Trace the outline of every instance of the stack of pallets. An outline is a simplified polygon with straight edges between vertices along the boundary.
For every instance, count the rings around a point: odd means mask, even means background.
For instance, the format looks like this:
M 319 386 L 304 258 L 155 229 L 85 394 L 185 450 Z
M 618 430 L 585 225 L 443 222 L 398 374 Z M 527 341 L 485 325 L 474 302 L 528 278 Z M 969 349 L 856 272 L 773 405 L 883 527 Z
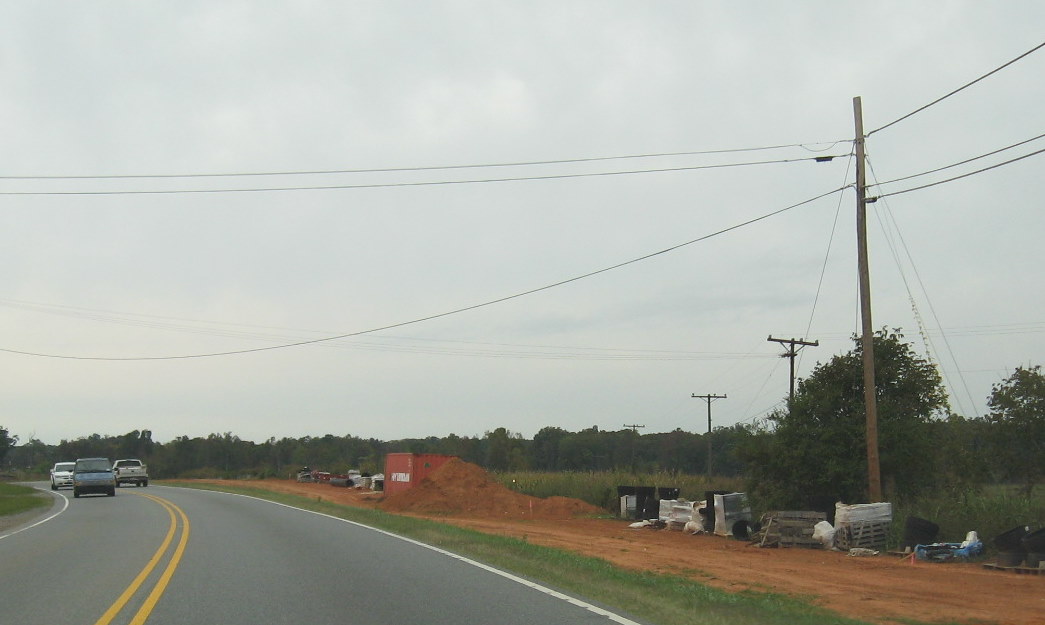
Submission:
M 874 520 L 872 521 L 852 521 L 837 528 L 835 538 L 835 543 L 838 548 L 844 550 L 859 548 L 878 550 L 884 549 L 886 545 L 891 521 L 887 520 Z
M 819 548 L 823 546 L 820 541 L 812 538 L 816 523 L 826 520 L 826 514 L 822 512 L 808 511 L 774 511 L 764 514 L 760 522 L 762 529 L 755 539 L 761 546 L 799 547 Z

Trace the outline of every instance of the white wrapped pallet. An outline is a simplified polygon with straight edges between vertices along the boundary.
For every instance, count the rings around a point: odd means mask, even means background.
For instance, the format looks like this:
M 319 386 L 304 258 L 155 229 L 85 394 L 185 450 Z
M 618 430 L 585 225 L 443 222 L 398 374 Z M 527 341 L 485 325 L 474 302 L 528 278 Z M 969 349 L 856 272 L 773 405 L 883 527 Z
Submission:
M 881 549 L 885 547 L 892 518 L 892 510 L 891 503 L 884 502 L 865 504 L 844 504 L 840 502 L 836 504 L 835 526 L 836 532 L 834 538 L 836 547 L 843 550 L 848 550 L 856 548 Z
M 876 521 L 892 521 L 892 512 L 891 503 L 885 502 L 861 504 L 844 504 L 840 502 L 836 504 L 835 523 L 836 527 L 842 523 Z

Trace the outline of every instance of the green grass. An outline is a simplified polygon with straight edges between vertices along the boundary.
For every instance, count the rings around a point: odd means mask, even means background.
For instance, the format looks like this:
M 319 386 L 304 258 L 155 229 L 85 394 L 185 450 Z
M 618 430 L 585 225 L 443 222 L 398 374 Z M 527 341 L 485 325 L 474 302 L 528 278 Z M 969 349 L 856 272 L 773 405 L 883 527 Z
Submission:
M 49 506 L 52 502 L 49 498 L 43 496 L 35 489 L 24 486 L 4 483 L 0 483 L 0 517 L 24 512 L 36 508 Z
M 1029 498 L 1020 488 L 1004 485 L 995 485 L 978 489 L 956 490 L 948 489 L 920 497 L 916 501 L 900 503 L 894 512 L 893 537 L 897 543 L 902 536 L 904 524 L 908 516 L 917 516 L 937 523 L 940 527 L 938 539 L 943 542 L 961 542 L 970 530 L 976 530 L 989 551 L 993 538 L 1005 531 L 1021 525 L 1029 525 L 1032 530 L 1045 525 L 1045 488 L 1038 487 Z
M 867 622 L 842 617 L 798 599 L 775 594 L 753 592 L 729 593 L 706 586 L 681 576 L 628 571 L 601 559 L 578 555 L 571 552 L 531 544 L 524 540 L 490 535 L 437 522 L 389 514 L 381 511 L 341 505 L 305 497 L 287 495 L 249 487 L 227 487 L 179 482 L 165 482 L 165 485 L 201 488 L 249 495 L 335 516 L 384 530 L 453 552 L 613 608 L 639 619 L 662 625 L 857 625 Z

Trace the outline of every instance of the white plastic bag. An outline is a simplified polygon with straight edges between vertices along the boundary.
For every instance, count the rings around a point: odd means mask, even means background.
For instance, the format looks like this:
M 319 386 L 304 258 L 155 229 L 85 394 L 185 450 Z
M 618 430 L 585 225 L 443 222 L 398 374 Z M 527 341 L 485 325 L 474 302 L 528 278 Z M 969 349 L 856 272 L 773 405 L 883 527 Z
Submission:
M 835 528 L 827 521 L 820 521 L 814 525 L 814 530 L 812 536 L 813 539 L 819 541 L 826 548 L 833 548 L 834 542 Z

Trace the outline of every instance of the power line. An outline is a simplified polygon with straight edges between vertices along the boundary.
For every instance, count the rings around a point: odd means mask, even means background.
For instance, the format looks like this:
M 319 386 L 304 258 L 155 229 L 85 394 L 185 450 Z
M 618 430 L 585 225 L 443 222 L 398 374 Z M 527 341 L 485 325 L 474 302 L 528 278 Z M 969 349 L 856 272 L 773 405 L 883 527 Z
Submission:
M 935 366 L 933 359 L 933 352 L 937 351 L 927 328 L 923 320 L 900 258 L 899 252 L 888 227 L 888 223 L 892 222 L 892 229 L 911 266 L 916 280 L 924 295 L 930 311 L 939 329 L 951 360 L 954 365 L 961 383 L 970 402 L 970 411 L 975 411 L 976 402 L 973 398 L 967 382 L 961 372 L 946 333 L 944 331 L 920 274 L 896 220 L 887 201 L 883 202 L 887 219 L 882 221 L 882 213 L 878 212 L 879 220 L 902 281 L 907 292 L 917 326 L 926 348 L 926 359 Z M 944 377 L 950 393 L 960 411 L 964 412 L 963 402 L 955 391 L 955 386 L 946 375 L 941 368 L 940 372 Z M 872 163 L 869 158 L 868 163 L 873 178 L 877 178 Z
M 478 179 L 353 184 L 337 185 L 310 185 L 277 187 L 252 187 L 213 189 L 126 190 L 75 191 L 0 191 L 0 195 L 9 196 L 68 196 L 137 195 L 192 194 L 245 193 L 363 189 L 497 183 L 615 176 L 688 171 L 802 162 L 826 162 L 844 155 L 833 155 L 790 159 L 783 159 L 662 168 L 564 174 Z
M 0 348 L 0 352 L 39 357 L 75 360 L 126 361 L 178 360 L 237 355 L 290 348 L 323 343 L 417 324 L 466 312 L 520 298 L 578 281 L 644 261 L 701 242 L 756 223 L 845 190 L 849 186 L 843 186 L 788 206 L 697 238 L 617 264 L 536 288 L 480 303 L 411 320 L 338 335 L 269 346 L 229 351 L 183 355 L 143 357 L 107 357 L 59 355 Z
M 923 172 L 902 177 L 886 181 L 876 182 L 876 186 L 882 186 L 935 173 L 956 167 L 1012 149 L 1040 139 L 1045 137 L 1045 132 L 1032 138 L 970 158 L 954 163 Z
M 873 202 L 886 197 L 893 196 L 924 189 L 955 181 L 1007 165 L 1014 163 L 1019 161 L 1045 152 L 1045 148 L 1034 152 L 1012 159 L 961 175 L 935 182 L 894 192 L 884 193 L 872 198 L 868 198 L 867 202 Z
M 0 175 L 1 180 L 77 180 L 144 179 L 289 176 L 408 172 L 535 166 L 641 159 L 764 151 L 791 148 L 800 148 L 813 152 L 822 152 L 832 148 L 843 140 L 830 142 L 796 143 L 756 147 L 622 155 L 529 161 L 421 166 L 325 170 L 303 170 L 252 172 L 188 173 L 157 174 L 69 175 Z M 818 149 L 811 146 L 825 146 Z
M 813 302 L 811 307 L 809 320 L 804 335 L 809 337 L 811 330 L 822 290 L 825 277 L 827 272 L 828 264 L 841 210 L 843 196 L 840 195 L 838 201 L 829 237 L 828 243 L 820 273 Z M 852 166 L 855 155 L 855 153 L 848 161 L 843 181 L 848 180 L 848 174 Z M 799 363 L 801 363 L 801 356 L 799 356 Z
M 875 133 L 890 127 L 940 102 L 977 83 L 1020 60 L 1041 48 L 1045 46 L 1045 41 L 1037 46 L 989 72 L 949 93 L 895 120 L 868 133 L 867 137 Z

